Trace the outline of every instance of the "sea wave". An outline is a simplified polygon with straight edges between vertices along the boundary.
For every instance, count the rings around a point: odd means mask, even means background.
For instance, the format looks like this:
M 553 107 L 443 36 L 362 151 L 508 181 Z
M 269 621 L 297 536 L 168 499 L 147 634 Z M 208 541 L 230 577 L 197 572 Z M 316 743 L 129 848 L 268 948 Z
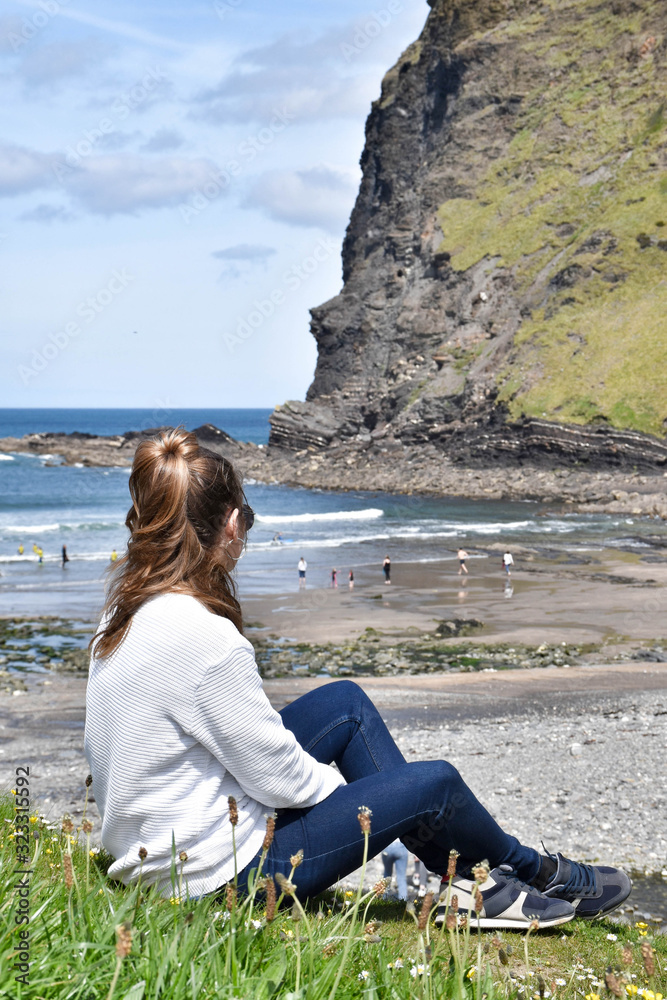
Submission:
M 69 562 L 103 562 L 108 563 L 110 560 L 110 551 L 81 553 L 74 552 L 68 550 Z M 36 563 L 38 558 L 34 553 L 30 552 L 21 556 L 17 555 L 0 555 L 0 564 L 23 563 Z M 43 557 L 44 563 L 61 563 L 61 554 L 59 553 L 46 553 Z
M 370 508 L 362 510 L 313 513 L 307 512 L 302 514 L 288 515 L 256 515 L 256 521 L 270 524 L 283 523 L 287 524 L 328 521 L 365 520 L 377 519 L 384 515 L 384 510 L 376 508 Z
M 118 530 L 125 527 L 124 519 L 115 521 L 92 521 L 70 522 L 61 522 L 60 527 L 64 532 L 83 531 L 99 531 Z
M 0 526 L 0 532 L 6 532 L 22 534 L 35 534 L 43 532 L 59 530 L 61 526 L 58 522 L 39 525 L 8 525 Z
M 13 456 L 8 454 L 0 453 L 0 461 L 14 461 L 14 457 Z
M 18 525 L 0 525 L 0 535 L 6 532 L 14 534 L 35 534 L 49 531 L 59 531 L 67 533 L 78 532 L 119 530 L 124 528 L 124 520 L 119 519 L 114 521 L 81 521 L 50 523 L 39 525 L 34 524 Z

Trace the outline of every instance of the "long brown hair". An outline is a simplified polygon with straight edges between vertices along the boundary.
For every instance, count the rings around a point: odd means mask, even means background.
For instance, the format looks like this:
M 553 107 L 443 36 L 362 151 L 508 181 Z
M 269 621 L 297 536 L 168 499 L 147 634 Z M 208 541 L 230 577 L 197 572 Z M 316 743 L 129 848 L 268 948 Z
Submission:
M 242 614 L 230 573 L 220 560 L 219 545 L 223 526 L 233 509 L 241 509 L 245 499 L 240 481 L 232 465 L 225 458 L 199 446 L 194 434 L 177 427 L 142 442 L 137 448 L 129 481 L 132 504 L 125 522 L 130 531 L 127 552 L 115 565 L 105 604 L 105 624 L 92 639 L 91 646 L 96 657 L 107 657 L 117 649 L 127 632 L 134 614 L 149 597 L 172 591 L 188 594 L 196 598 L 214 614 L 228 618 L 241 632 Z

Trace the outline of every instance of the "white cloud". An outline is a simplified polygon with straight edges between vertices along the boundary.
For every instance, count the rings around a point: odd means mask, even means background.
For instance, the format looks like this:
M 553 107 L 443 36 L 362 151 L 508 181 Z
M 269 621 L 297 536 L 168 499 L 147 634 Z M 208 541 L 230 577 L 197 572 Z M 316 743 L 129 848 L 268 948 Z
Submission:
M 38 152 L 12 144 L 0 144 L 0 196 L 10 196 L 50 186 L 54 183 L 53 165 L 54 157 L 48 154 Z
M 219 169 L 213 161 L 203 158 L 166 157 L 142 156 L 135 154 L 117 155 L 79 156 L 75 165 L 70 165 L 66 157 L 43 153 L 12 145 L 0 145 L 0 196 L 8 196 L 59 186 L 90 213 L 106 215 L 121 214 L 135 214 L 140 210 L 178 205 L 210 186 L 215 186 L 216 197 L 226 190 L 226 185 L 219 182 Z
M 30 221 L 39 223 L 50 224 L 57 221 L 64 222 L 71 221 L 75 216 L 62 206 L 57 206 L 41 203 L 33 209 L 24 212 L 18 217 L 20 221 Z
M 68 7 L 61 2 L 58 6 L 58 16 L 65 17 L 106 32 L 158 47 L 179 51 L 187 50 L 188 46 L 184 43 L 140 28 L 134 24 L 113 20 Z M 40 10 L 39 0 L 15 0 L 24 7 Z
M 76 200 L 92 213 L 107 215 L 127 213 L 133 214 L 141 209 L 174 206 L 183 202 L 211 183 L 218 173 L 216 165 L 211 160 L 170 157 L 159 159 L 131 155 L 90 157 L 81 168 L 74 171 L 63 181 Z M 218 184 L 218 192 L 224 189 Z
M 164 152 L 180 148 L 184 145 L 185 141 L 184 137 L 174 129 L 166 127 L 162 127 L 155 132 L 140 149 L 146 152 Z
M 29 49 L 22 61 L 18 71 L 27 86 L 33 88 L 41 88 L 53 85 L 65 79 L 85 76 L 91 68 L 99 66 L 103 53 L 102 46 L 95 40 L 90 39 L 80 42 L 56 42 Z
M 269 257 L 273 256 L 278 252 L 274 247 L 258 244 L 250 244 L 244 243 L 234 245 L 211 253 L 213 257 L 224 262 L 224 266 L 219 276 L 219 281 L 223 283 L 242 278 L 248 279 L 251 271 L 258 266 L 266 270 Z
M 212 256 L 217 259 L 239 261 L 257 261 L 264 262 L 278 251 L 273 247 L 256 244 L 238 244 L 220 250 L 212 252 Z
M 237 57 L 230 72 L 215 86 L 199 94 L 194 102 L 193 116 L 217 123 L 267 119 L 278 105 L 286 105 L 300 122 L 337 118 L 355 118 L 366 113 L 371 99 L 377 96 L 377 74 L 368 72 L 369 64 L 377 62 L 388 66 L 389 55 L 387 49 L 393 41 L 387 27 L 391 20 L 383 27 L 370 15 L 368 21 L 376 26 L 377 34 L 367 34 L 364 22 L 333 27 L 317 37 L 303 33 L 283 37 L 268 45 L 248 50 Z
M 317 227 L 338 233 L 347 224 L 358 186 L 358 175 L 350 171 L 323 165 L 301 170 L 270 171 L 260 176 L 246 197 L 244 207 L 252 208 L 259 207 L 275 220 L 298 226 Z
M 137 130 L 130 132 L 121 131 L 114 129 L 114 131 L 102 134 L 96 138 L 95 147 L 97 151 L 112 152 L 127 148 L 135 143 L 145 139 L 145 133 L 141 131 Z

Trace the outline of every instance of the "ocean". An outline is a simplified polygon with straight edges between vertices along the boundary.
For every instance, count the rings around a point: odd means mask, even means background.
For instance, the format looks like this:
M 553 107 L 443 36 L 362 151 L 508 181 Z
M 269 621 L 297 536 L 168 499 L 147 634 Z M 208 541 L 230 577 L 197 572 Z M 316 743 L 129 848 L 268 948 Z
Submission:
M 17 437 L 36 432 L 65 433 L 79 432 L 107 436 L 118 435 L 128 431 L 145 430 L 161 426 L 183 426 L 190 431 L 206 423 L 211 423 L 224 430 L 236 439 L 261 444 L 268 443 L 270 409 L 182 409 L 165 407 L 149 409 L 29 409 L 0 409 L 0 437 Z
M 642 538 L 665 530 L 649 519 L 552 511 L 535 502 L 472 501 L 459 498 L 427 498 L 375 493 L 296 489 L 247 481 L 245 491 L 257 517 L 237 572 L 240 594 L 289 592 L 295 588 L 296 565 L 302 554 L 308 562 L 308 586 L 326 586 L 335 566 L 343 585 L 351 568 L 357 580 L 381 578 L 380 564 L 388 552 L 394 566 L 455 558 L 456 549 L 463 544 L 473 560 L 491 558 L 487 547 L 497 542 L 509 547 L 527 544 L 568 555 L 610 547 L 636 551 L 650 546 Z M 0 614 L 47 614 L 95 617 L 102 602 L 105 575 L 113 549 L 122 554 L 127 536 L 124 521 L 129 504 L 128 469 L 90 469 L 57 465 L 57 458 L 18 453 L 0 456 Z M 239 439 L 267 443 L 269 410 L 181 410 L 158 414 L 149 410 L 44 410 L 0 410 L 0 437 L 38 431 L 75 430 L 96 434 L 112 434 L 169 423 L 182 424 L 189 430 L 209 421 Z M 61 569 L 61 545 L 66 545 L 70 563 Z M 40 565 L 32 545 L 43 548 L 44 560 Z

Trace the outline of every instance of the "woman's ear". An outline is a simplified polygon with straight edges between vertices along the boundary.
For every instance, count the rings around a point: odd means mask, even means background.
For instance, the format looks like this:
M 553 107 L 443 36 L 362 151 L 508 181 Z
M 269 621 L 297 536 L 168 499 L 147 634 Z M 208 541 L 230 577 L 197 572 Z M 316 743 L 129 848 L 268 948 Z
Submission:
M 225 536 L 230 541 L 237 539 L 240 512 L 238 508 L 235 508 L 227 520 L 224 529 Z

